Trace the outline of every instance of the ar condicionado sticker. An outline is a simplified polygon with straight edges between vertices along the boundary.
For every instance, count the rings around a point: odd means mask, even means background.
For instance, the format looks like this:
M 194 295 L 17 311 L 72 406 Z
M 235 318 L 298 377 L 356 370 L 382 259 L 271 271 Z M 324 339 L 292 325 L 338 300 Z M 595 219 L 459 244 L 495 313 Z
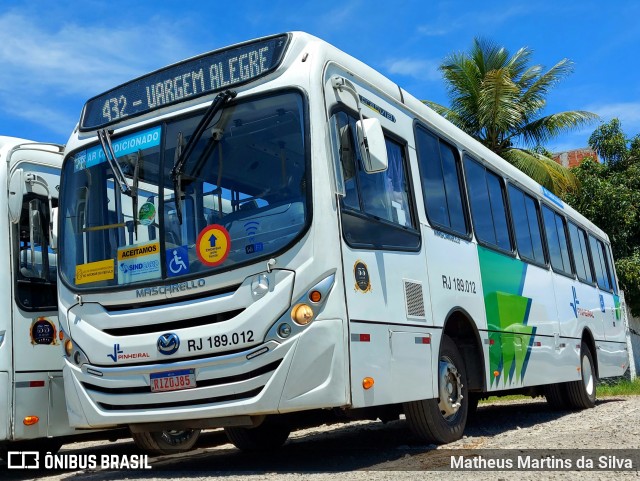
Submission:
M 228 231 L 222 226 L 215 224 L 207 227 L 200 232 L 196 244 L 196 249 L 198 257 L 202 263 L 208 266 L 216 266 L 223 262 L 229 254 L 231 244 L 231 240 Z

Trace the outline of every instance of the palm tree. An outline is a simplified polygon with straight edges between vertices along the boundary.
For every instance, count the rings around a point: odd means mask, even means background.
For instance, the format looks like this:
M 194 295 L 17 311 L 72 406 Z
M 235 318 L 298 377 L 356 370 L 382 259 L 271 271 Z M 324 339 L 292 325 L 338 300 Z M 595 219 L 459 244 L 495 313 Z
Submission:
M 568 111 L 542 116 L 541 112 L 546 104 L 546 96 L 550 89 L 572 71 L 572 63 L 567 59 L 562 60 L 544 73 L 541 65 L 528 66 L 533 52 L 527 48 L 520 48 L 512 57 L 505 48 L 488 41 L 475 38 L 470 54 L 458 53 L 448 56 L 440 67 L 446 82 L 451 103 L 451 109 L 430 101 L 423 101 L 430 107 L 547 188 L 558 194 L 574 189 L 577 181 L 570 171 L 543 154 L 544 148 L 540 147 L 553 137 L 568 130 L 590 123 L 599 117 L 586 111 Z

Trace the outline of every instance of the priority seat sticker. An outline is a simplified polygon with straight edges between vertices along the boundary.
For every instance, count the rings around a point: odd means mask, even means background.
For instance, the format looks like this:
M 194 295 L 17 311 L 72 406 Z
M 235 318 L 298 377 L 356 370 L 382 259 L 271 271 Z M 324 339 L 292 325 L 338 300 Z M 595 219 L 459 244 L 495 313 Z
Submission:
M 204 265 L 211 266 L 215 266 L 221 264 L 227 257 L 230 251 L 231 241 L 228 231 L 221 225 L 214 224 L 207 227 L 200 232 L 196 244 L 196 251 L 199 259 Z

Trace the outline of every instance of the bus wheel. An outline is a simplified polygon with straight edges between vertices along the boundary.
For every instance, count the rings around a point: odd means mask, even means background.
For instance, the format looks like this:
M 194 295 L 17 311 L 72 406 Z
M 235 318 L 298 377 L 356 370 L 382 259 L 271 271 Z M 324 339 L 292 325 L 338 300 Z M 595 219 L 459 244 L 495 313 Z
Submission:
M 566 383 L 568 401 L 571 408 L 578 409 L 594 408 L 596 397 L 596 386 L 597 378 L 593 358 L 589 348 L 586 343 L 582 342 L 580 355 L 581 369 L 581 380 Z
M 569 408 L 569 404 L 567 394 L 567 387 L 565 383 L 557 383 L 555 384 L 547 385 L 544 389 L 544 393 L 548 404 L 554 409 L 559 410 L 565 410 Z
M 132 437 L 138 448 L 149 454 L 155 455 L 174 454 L 185 452 L 191 450 L 197 441 L 200 433 L 200 429 L 187 429 L 185 430 L 172 430 L 153 432 L 148 432 L 132 433 Z
M 439 398 L 415 401 L 404 403 L 404 410 L 406 418 L 413 433 L 423 440 L 430 443 L 441 444 L 449 443 L 461 438 L 466 424 L 469 398 L 468 399 L 466 372 L 463 360 L 454 342 L 447 335 L 443 335 L 440 349 L 438 374 Z
M 237 427 L 229 427 L 225 428 L 225 433 L 232 444 L 240 450 L 249 452 L 274 450 L 279 448 L 285 443 L 289 436 L 291 429 L 289 425 L 281 421 L 276 417 L 268 415 L 260 425 L 251 428 Z

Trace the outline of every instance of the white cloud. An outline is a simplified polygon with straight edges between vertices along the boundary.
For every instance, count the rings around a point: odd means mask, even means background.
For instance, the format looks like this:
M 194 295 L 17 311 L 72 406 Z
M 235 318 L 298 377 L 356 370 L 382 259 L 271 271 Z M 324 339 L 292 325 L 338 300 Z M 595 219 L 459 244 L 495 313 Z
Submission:
M 399 58 L 395 59 L 390 59 L 383 63 L 385 68 L 390 74 L 407 76 L 422 80 L 433 80 L 431 81 L 441 80 L 441 75 L 438 69 L 439 63 L 435 61 L 430 60 L 407 58 Z
M 624 128 L 626 124 L 631 125 L 635 125 L 640 124 L 640 101 L 638 102 L 623 102 L 604 104 L 595 104 L 590 106 L 585 109 L 595 113 L 602 117 L 604 121 L 608 121 L 616 117 L 620 119 Z
M 437 19 L 430 23 L 421 25 L 417 27 L 417 32 L 422 35 L 427 36 L 444 36 L 460 30 L 471 28 L 471 32 L 475 32 L 479 27 L 488 28 L 495 28 L 515 18 L 530 15 L 532 12 L 532 6 L 515 5 L 508 8 L 499 8 L 489 11 L 484 8 L 477 10 L 462 12 L 451 5 L 449 5 L 445 12 L 437 17 Z
M 162 24 L 161 20 L 150 20 L 146 25 L 127 28 L 92 27 L 69 23 L 52 30 L 50 25 L 60 25 L 52 22 L 37 23 L 35 18 L 9 12 L 0 16 L 0 91 L 12 95 L 22 95 L 45 94 L 51 96 L 80 94 L 84 97 L 98 93 L 126 80 L 184 57 L 187 50 L 183 44 L 169 33 L 176 30 Z
M 31 102 L 23 102 L 5 95 L 0 95 L 0 99 L 2 103 L 2 109 L 11 119 L 22 119 L 45 128 L 59 138 L 66 140 L 78 121 L 80 111 L 73 112 L 74 116 L 67 109 L 61 109 L 53 108 Z M 39 139 L 29 139 L 38 141 L 47 140 L 38 138 Z
M 16 11 L 0 12 L 0 118 L 3 130 L 11 130 L 12 119 L 21 120 L 43 127 L 48 136 L 53 135 L 65 140 L 78 120 L 83 102 L 90 97 L 133 78 L 193 54 L 193 50 L 179 37 L 182 26 L 178 20 L 167 23 L 164 19 L 152 17 L 138 25 L 108 27 L 80 23 L 57 21 L 52 17 L 30 15 Z

